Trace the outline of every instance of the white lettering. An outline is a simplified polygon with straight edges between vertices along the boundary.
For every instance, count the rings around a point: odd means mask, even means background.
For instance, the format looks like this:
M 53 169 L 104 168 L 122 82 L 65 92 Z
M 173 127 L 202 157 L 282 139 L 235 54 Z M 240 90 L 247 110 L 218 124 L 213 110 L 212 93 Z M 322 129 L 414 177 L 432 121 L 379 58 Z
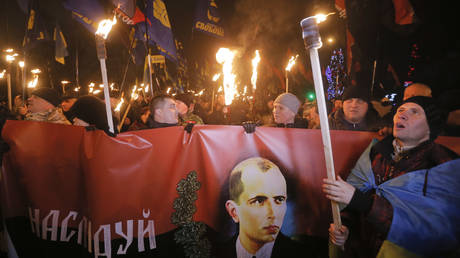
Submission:
M 148 220 L 148 223 L 146 229 L 144 229 L 144 220 L 138 220 L 138 249 L 140 252 L 145 251 L 144 241 L 144 237 L 145 233 L 148 233 L 149 242 L 149 246 L 150 250 L 156 248 L 156 244 L 154 226 L 154 221 L 152 220 Z M 143 211 L 143 214 L 144 218 L 148 218 L 150 214 L 150 210 L 149 209 L 147 213 Z
M 42 239 L 47 239 L 47 232 L 51 232 L 51 239 L 52 241 L 56 241 L 57 239 L 58 225 L 58 220 L 60 211 L 56 210 L 51 210 L 49 214 L 45 217 L 44 218 L 42 222 Z M 52 217 L 51 224 L 50 228 L 49 226 L 48 228 L 48 221 L 50 217 Z
M 75 233 L 74 229 L 73 231 L 72 229 L 69 235 L 67 235 L 68 222 L 71 217 L 73 217 L 73 220 L 75 220 L 78 214 L 78 213 L 74 211 L 70 211 L 66 218 L 62 221 L 61 226 L 61 228 L 60 241 L 69 242 L 71 238 Z
M 118 249 L 117 254 L 126 254 L 128 248 L 131 244 L 133 240 L 133 220 L 128 220 L 127 223 L 127 234 L 124 234 L 122 228 L 122 222 L 117 222 L 115 225 L 115 230 L 117 234 L 123 237 L 126 241 L 127 242 L 125 247 L 123 250 L 123 245 L 122 247 L 121 243 Z
M 84 247 L 87 247 L 87 241 L 88 237 L 87 230 L 88 222 L 86 217 L 83 217 L 79 224 L 78 229 L 78 233 L 77 242 L 78 244 L 82 244 L 82 239 Z
M 39 209 L 34 209 L 34 215 L 32 215 L 32 210 L 29 206 L 29 217 L 32 230 L 32 232 L 36 234 L 38 238 L 39 236 L 40 238 L 39 224 L 40 226 Z
M 102 256 L 111 257 L 111 238 L 110 225 L 101 225 L 94 235 L 94 257 L 98 258 L 96 257 Z M 103 231 L 104 252 L 101 252 L 100 249 L 99 236 L 101 231 Z

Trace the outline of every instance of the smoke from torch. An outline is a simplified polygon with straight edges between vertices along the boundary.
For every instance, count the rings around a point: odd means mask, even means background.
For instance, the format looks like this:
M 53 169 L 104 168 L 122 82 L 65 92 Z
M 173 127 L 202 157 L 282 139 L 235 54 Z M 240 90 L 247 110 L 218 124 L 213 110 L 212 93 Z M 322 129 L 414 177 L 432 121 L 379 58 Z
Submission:
M 225 105 L 230 105 L 232 102 L 237 92 L 235 81 L 236 75 L 232 73 L 233 67 L 233 62 L 235 55 L 235 51 L 231 51 L 230 49 L 226 48 L 220 48 L 216 55 L 216 59 L 219 64 L 223 64 L 222 72 L 223 76 L 223 86 L 225 98 Z
M 256 56 L 252 60 L 253 71 L 251 79 L 251 82 L 253 86 L 253 90 L 255 90 L 256 89 L 257 77 L 258 76 L 257 71 L 257 67 L 261 59 L 260 58 L 259 52 L 257 49 L 255 52 Z

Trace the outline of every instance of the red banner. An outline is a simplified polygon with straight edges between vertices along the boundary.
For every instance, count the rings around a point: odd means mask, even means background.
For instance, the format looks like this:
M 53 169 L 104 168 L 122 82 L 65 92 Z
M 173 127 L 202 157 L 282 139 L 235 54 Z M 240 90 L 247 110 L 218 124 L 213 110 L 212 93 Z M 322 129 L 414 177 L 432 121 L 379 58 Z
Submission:
M 36 244 L 58 245 L 61 253 L 80 248 L 75 257 L 85 257 L 81 254 L 97 257 L 113 257 L 126 254 L 147 254 L 175 257 L 177 253 L 172 253 L 170 243 L 180 246 L 177 235 L 167 241 L 161 238 L 195 223 L 204 223 L 210 232 L 231 236 L 228 226 L 233 224 L 225 209 L 225 202 L 228 198 L 228 180 L 230 171 L 240 162 L 250 157 L 260 157 L 270 160 L 279 167 L 287 183 L 288 207 L 281 231 L 289 236 L 302 235 L 326 237 L 331 217 L 330 204 L 321 192 L 322 179 L 326 176 L 324 156 L 320 130 L 290 129 L 258 127 L 254 134 L 246 134 L 241 126 L 229 126 L 195 125 L 190 135 L 181 127 L 175 127 L 128 132 L 111 138 L 101 131 L 88 131 L 81 127 L 36 122 L 8 121 L 3 130 L 3 138 L 10 147 L 10 151 L 4 155 L 2 177 L 2 208 L 13 243 L 18 250 L 25 238 L 18 233 L 17 227 L 22 228 L 24 234 L 29 234 L 28 240 L 42 240 Z M 345 176 L 376 134 L 365 132 L 331 131 L 336 174 Z M 439 142 L 460 153 L 460 138 L 440 137 Z M 40 247 L 33 252 L 45 250 Z

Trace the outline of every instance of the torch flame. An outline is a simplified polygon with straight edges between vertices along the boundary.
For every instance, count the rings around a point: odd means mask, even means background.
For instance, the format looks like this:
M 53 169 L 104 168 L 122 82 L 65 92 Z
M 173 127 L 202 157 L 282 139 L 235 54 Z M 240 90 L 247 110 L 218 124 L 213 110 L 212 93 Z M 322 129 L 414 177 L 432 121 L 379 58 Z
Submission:
M 1 73 L 0 71 L 0 79 L 4 78 L 4 76 L 6 72 L 5 68 Z
M 252 83 L 254 91 L 256 89 L 257 75 L 258 77 L 257 71 L 257 67 L 261 59 L 260 58 L 259 52 L 257 49 L 255 52 L 256 56 L 252 60 L 253 71 L 251 79 L 251 83 Z
M 107 39 L 109 33 L 113 25 L 117 23 L 116 16 L 113 17 L 113 18 L 113 20 L 107 19 L 105 19 L 100 22 L 99 23 L 98 28 L 96 32 L 96 34 L 104 39 Z
M 120 102 L 119 102 L 114 110 L 114 111 L 119 112 L 121 108 L 121 106 L 122 106 L 124 102 L 124 98 L 121 98 Z
M 333 13 L 329 13 L 325 15 L 323 14 L 318 14 L 314 16 L 316 19 L 318 24 L 326 20 L 328 16 L 335 14 L 335 12 L 331 12 Z
M 285 69 L 287 70 L 285 71 L 290 71 L 292 67 L 295 63 L 297 58 L 298 58 L 299 55 L 294 56 L 296 57 L 292 56 L 291 57 L 288 63 L 288 64 Z
M 215 81 L 216 81 L 220 78 L 221 74 L 219 73 L 214 75 L 212 80 Z
M 28 84 L 28 88 L 35 88 L 37 86 L 38 82 L 38 75 L 34 76 L 33 80 L 29 81 Z
M 232 73 L 233 66 L 233 62 L 236 52 L 231 50 L 227 48 L 220 48 L 216 54 L 216 59 L 218 63 L 223 64 L 223 84 L 225 99 L 225 105 L 230 105 L 232 102 L 237 92 L 235 81 L 236 75 Z
M 131 100 L 135 100 L 137 99 L 139 95 L 136 93 L 137 85 L 135 85 L 132 91 L 131 98 Z

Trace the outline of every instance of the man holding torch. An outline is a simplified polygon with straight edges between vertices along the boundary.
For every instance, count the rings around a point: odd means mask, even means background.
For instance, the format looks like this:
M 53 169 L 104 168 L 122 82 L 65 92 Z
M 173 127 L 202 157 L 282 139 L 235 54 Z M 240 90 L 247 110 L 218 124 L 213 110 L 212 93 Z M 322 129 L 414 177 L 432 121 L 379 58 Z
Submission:
M 333 225 L 329 228 L 331 242 L 341 246 L 345 244 L 345 253 L 347 257 L 416 257 L 420 256 L 439 257 L 448 257 L 460 247 L 460 198 L 457 193 L 460 182 L 460 160 L 458 154 L 445 147 L 433 142 L 441 131 L 444 118 L 431 97 L 416 96 L 405 100 L 397 110 L 393 120 L 393 134 L 378 142 L 373 142 L 362 155 L 345 182 L 338 176 L 338 180 L 324 179 L 323 190 L 328 199 L 342 204 L 344 215 L 349 217 L 352 227 L 350 241 L 346 242 L 349 231 L 347 227 L 338 228 Z

